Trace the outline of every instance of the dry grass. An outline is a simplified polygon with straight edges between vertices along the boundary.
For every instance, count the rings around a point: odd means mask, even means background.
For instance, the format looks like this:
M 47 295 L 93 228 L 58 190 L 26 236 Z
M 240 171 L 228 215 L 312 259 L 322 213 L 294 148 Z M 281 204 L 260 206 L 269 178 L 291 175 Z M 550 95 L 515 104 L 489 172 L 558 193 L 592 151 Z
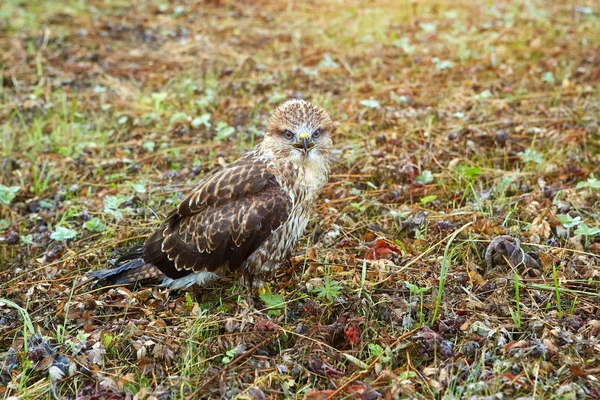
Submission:
M 9 0 L 0 11 L 0 218 L 0 397 L 5 398 L 177 398 L 460 398 L 489 396 L 551 398 L 596 398 L 600 396 L 600 236 L 599 232 L 600 164 L 598 116 L 600 112 L 600 10 L 595 2 L 372 1 L 358 2 L 140 1 L 129 7 L 113 1 L 32 2 Z M 199 179 L 219 166 L 234 159 L 260 140 L 269 111 L 282 100 L 298 95 L 326 107 L 336 120 L 334 172 L 290 269 L 272 285 L 274 295 L 247 307 L 243 290 L 235 281 L 200 291 L 198 303 L 186 292 L 168 293 L 157 288 L 95 288 L 83 282 L 86 272 L 103 267 L 123 249 L 142 240 Z M 499 234 L 521 239 L 521 248 L 510 241 L 499 242 L 493 265 L 485 262 L 486 246 Z M 527 263 L 514 262 L 522 247 L 531 257 Z

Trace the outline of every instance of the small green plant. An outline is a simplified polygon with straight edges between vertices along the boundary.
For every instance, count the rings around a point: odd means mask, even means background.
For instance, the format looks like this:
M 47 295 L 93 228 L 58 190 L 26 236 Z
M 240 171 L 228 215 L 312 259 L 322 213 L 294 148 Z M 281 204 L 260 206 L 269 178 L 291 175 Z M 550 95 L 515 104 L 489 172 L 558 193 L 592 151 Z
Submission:
M 193 299 L 191 294 L 189 293 L 191 292 L 186 292 L 185 295 L 185 300 L 187 308 L 191 310 L 192 309 L 193 309 L 195 302 Z
M 360 101 L 360 104 L 368 108 L 375 109 L 379 108 L 381 107 L 379 102 L 376 100 L 372 98 L 371 99 L 367 99 L 363 100 Z
M 130 182 L 129 185 L 133 188 L 136 193 L 146 193 L 146 182 L 143 180 L 142 180 L 138 182 Z
M 182 112 L 178 112 L 174 114 L 173 114 L 169 121 L 171 125 L 178 124 L 176 123 L 181 123 L 186 121 L 188 117 L 186 113 Z
M 589 243 L 589 239 L 594 237 L 599 234 L 600 234 L 600 228 L 596 227 L 591 227 L 584 223 L 581 223 L 574 233 L 577 235 L 581 235 L 585 237 L 585 242 L 586 247 L 587 247 Z
M 341 292 L 343 288 L 337 281 L 332 280 L 331 276 L 331 272 L 329 266 L 328 266 L 326 275 L 324 279 L 324 284 L 314 287 L 312 291 L 313 293 L 317 293 L 318 298 L 326 298 L 331 303 Z
M 276 316 L 280 315 L 285 306 L 285 301 L 281 295 L 270 292 L 268 291 L 260 295 L 260 299 L 264 302 L 267 309 L 267 314 L 272 316 Z
M 415 182 L 420 183 L 427 184 L 433 182 L 434 178 L 433 179 L 433 175 L 430 170 L 425 170 L 421 172 L 421 174 L 414 179 Z
M 114 340 L 114 336 L 110 333 L 105 331 L 105 332 L 102 333 L 101 340 L 103 345 L 105 349 L 109 349 Z
M 560 214 L 556 215 L 557 220 L 567 229 L 570 229 L 577 226 L 582 223 L 582 220 L 580 216 L 572 217 L 570 215 L 566 214 Z
M 420 199 L 420 201 L 419 201 L 422 206 L 424 206 L 436 200 L 437 200 L 438 196 L 436 195 L 429 195 Z
M 223 364 L 229 364 L 235 357 L 235 356 L 239 354 L 239 350 L 236 346 L 236 348 L 230 349 L 226 351 L 224 356 L 221 358 Z
M 572 316 L 574 315 L 576 309 L 576 305 L 579 297 L 575 296 L 571 304 L 571 306 L 569 310 L 569 315 Z
M 147 141 L 142 144 L 142 148 L 147 151 L 149 152 L 153 152 L 155 150 L 156 144 L 154 141 Z
M 7 186 L 0 184 L 0 204 L 9 205 L 16 196 L 16 195 L 20 188 L 19 186 Z
M 522 159 L 524 163 L 531 163 L 542 164 L 544 160 L 543 156 L 541 153 L 534 149 L 526 149 L 525 151 L 517 153 Z
M 75 230 L 68 228 L 63 227 L 61 226 L 57 226 L 50 236 L 51 239 L 59 241 L 64 241 L 75 238 L 77 236 L 77 232 Z
M 550 71 L 546 71 L 542 76 L 541 80 L 544 82 L 551 84 L 555 84 L 556 80 L 552 72 Z
M 34 195 L 39 195 L 46 191 L 49 187 L 52 181 L 53 177 L 49 170 L 49 165 L 47 161 L 44 161 L 39 168 L 37 162 L 32 160 L 31 170 L 32 184 L 29 189 Z
M 351 202 L 350 205 L 353 209 L 362 213 L 366 211 L 366 206 L 359 202 Z
M 152 99 L 155 110 L 160 111 L 162 110 L 162 104 L 167 97 L 167 93 L 152 93 L 151 97 Z
M 120 207 L 124 202 L 130 201 L 132 197 L 120 195 L 114 196 L 109 195 L 104 198 L 103 202 L 104 208 L 104 212 L 109 214 L 119 220 L 123 219 L 123 213 Z
M 99 233 L 105 231 L 106 227 L 106 225 L 97 217 L 95 217 L 89 220 L 90 221 L 85 222 L 84 227 L 88 230 Z
M 201 127 L 199 126 L 205 126 L 203 127 L 209 128 L 211 127 L 210 118 L 211 118 L 211 114 L 210 113 L 206 113 L 194 118 L 191 123 L 192 127 L 197 128 Z
M 377 360 L 375 364 L 375 370 L 377 374 L 381 373 L 386 366 L 390 367 L 393 359 L 393 353 L 391 349 L 387 346 L 384 348 L 379 345 L 375 343 L 369 343 L 368 346 L 370 356 L 370 360 Z
M 423 304 L 424 296 L 425 292 L 429 291 L 432 288 L 426 287 L 420 287 L 405 280 L 405 284 L 410 292 L 411 296 L 415 296 L 419 298 L 420 302 L 419 312 L 418 313 L 421 325 L 425 324 L 425 317 L 423 311 Z
M 226 123 L 228 122 L 220 121 L 216 123 L 215 128 L 216 134 L 214 139 L 218 142 L 222 141 L 226 139 L 231 136 L 235 132 L 235 128 L 231 127 Z
M 562 318 L 563 313 L 560 295 L 560 290 L 558 277 L 556 267 L 556 265 L 553 265 L 553 275 L 554 287 L 556 299 L 559 318 Z
M 22 243 L 26 245 L 31 245 L 33 242 L 33 236 L 32 234 L 28 234 L 26 235 L 21 235 L 20 238 Z
M 478 166 L 473 167 L 469 167 L 463 164 L 459 166 L 457 170 L 459 173 L 461 175 L 468 180 L 472 180 L 478 176 L 482 174 L 481 168 L 477 167 Z
M 587 181 L 583 182 L 579 182 L 576 186 L 576 188 L 585 188 L 596 189 L 600 189 L 600 180 L 599 180 L 595 178 L 594 174 L 591 174 Z

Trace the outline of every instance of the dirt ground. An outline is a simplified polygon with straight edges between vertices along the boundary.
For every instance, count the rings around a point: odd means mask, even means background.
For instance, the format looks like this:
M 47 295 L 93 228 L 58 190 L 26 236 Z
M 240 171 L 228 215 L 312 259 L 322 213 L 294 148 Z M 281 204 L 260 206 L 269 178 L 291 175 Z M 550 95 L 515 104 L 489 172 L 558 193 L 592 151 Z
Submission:
M 132 5 L 111 0 L 30 1 L 4 0 L 0 9 L 0 398 L 181 399 L 208 398 L 242 399 L 513 398 L 600 398 L 600 4 L 591 0 L 577 1 L 335 1 L 134 1 Z M 303 98 L 327 108 L 335 121 L 333 172 L 289 268 L 270 284 L 272 293 L 255 297 L 249 307 L 244 289 L 235 278 L 201 290 L 168 292 L 152 284 L 141 287 L 97 287 L 86 281 L 86 273 L 110 265 L 125 249 L 142 241 L 197 182 L 260 142 L 271 110 L 289 97 Z

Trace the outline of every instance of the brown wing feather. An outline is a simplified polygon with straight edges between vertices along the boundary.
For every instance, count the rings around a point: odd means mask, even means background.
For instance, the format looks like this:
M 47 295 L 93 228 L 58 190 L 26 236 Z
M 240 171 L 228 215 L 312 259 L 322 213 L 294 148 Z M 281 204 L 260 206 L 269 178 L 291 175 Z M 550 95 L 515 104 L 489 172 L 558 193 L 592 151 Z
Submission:
M 193 215 L 210 206 L 218 207 L 226 204 L 231 200 L 258 193 L 262 191 L 268 185 L 276 184 L 275 177 L 265 164 L 251 158 L 242 158 L 228 166 L 211 177 L 204 183 L 195 189 L 186 199 L 182 201 L 178 207 L 177 212 L 182 217 Z
M 222 267 L 228 267 L 231 271 L 239 269 L 244 260 L 254 252 L 288 217 L 291 207 L 291 199 L 278 185 L 274 176 L 264 164 L 251 162 L 242 159 L 213 176 L 188 196 L 145 243 L 144 260 L 157 266 L 166 276 L 176 279 L 192 272 L 205 270 L 214 271 Z

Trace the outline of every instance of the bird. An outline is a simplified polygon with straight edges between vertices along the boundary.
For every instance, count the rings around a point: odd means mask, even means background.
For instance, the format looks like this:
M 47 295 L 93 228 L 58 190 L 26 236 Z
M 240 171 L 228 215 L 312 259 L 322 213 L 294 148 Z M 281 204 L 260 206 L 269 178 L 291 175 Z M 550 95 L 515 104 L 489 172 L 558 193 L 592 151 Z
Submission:
M 265 292 L 265 282 L 273 277 L 278 269 L 286 263 L 306 227 L 317 199 L 328 180 L 332 147 L 333 121 L 326 110 L 305 100 L 291 99 L 279 105 L 271 114 L 263 140 L 250 151 L 205 179 L 182 201 L 167 216 L 157 229 L 139 246 L 134 247 L 116 261 L 116 267 L 92 272 L 89 276 L 104 284 L 123 285 L 158 277 L 161 286 L 171 289 L 181 289 L 196 285 L 200 286 L 223 277 L 237 275 L 251 294 L 255 290 Z

